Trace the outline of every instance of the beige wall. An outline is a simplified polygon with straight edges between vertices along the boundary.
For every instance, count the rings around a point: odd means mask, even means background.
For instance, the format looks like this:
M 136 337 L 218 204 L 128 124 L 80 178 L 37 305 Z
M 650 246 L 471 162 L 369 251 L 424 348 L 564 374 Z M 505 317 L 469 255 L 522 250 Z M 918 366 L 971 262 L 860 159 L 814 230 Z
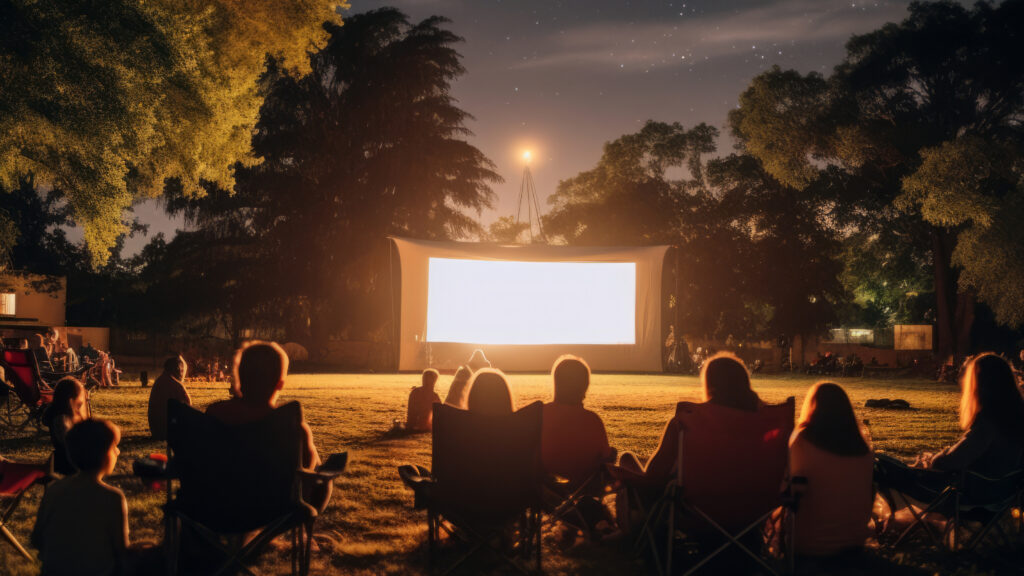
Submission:
M 34 281 L 44 280 L 44 277 L 31 275 L 24 276 L 6 275 L 0 278 L 0 291 L 6 292 L 10 291 L 16 293 L 15 314 L 17 318 L 33 318 L 38 319 L 30 324 L 57 326 L 63 326 L 65 322 L 66 300 L 66 278 L 53 278 L 49 281 L 57 283 L 57 289 L 52 293 L 37 292 L 30 284 Z
M 110 329 L 105 327 L 66 327 L 61 337 L 71 345 L 76 347 L 91 343 L 93 347 L 103 351 L 109 351 Z

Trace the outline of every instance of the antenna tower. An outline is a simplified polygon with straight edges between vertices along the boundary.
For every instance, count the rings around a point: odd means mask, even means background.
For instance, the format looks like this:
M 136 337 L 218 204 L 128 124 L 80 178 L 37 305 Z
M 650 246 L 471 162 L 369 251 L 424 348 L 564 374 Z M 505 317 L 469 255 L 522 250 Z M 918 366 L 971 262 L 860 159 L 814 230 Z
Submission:
M 530 239 L 530 243 L 547 243 L 547 239 L 543 228 L 540 208 L 537 194 L 529 164 L 529 153 L 525 153 L 524 158 L 524 168 L 518 201 L 516 218 L 515 222 L 517 229 L 520 224 L 522 208 L 525 200 L 527 211 L 527 222 Z M 535 218 L 538 234 L 534 236 L 534 228 Z

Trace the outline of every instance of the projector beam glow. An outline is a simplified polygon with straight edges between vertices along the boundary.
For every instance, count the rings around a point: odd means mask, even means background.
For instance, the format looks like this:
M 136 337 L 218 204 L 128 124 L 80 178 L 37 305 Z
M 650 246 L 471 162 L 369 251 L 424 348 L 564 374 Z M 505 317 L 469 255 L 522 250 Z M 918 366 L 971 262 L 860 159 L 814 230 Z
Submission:
M 431 342 L 452 342 L 497 345 L 597 344 L 602 345 L 633 345 L 636 340 L 636 263 L 491 261 L 439 258 L 429 258 L 426 341 Z

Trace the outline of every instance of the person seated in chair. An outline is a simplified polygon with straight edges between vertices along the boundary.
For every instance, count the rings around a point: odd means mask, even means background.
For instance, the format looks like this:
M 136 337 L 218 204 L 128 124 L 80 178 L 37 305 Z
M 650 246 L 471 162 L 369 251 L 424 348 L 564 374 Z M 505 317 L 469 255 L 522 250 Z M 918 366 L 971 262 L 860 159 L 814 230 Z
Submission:
M 88 393 L 83 384 L 75 378 L 69 376 L 61 379 L 55 386 L 52 402 L 42 418 L 49 428 L 50 435 L 53 448 L 52 459 L 52 471 L 59 475 L 71 475 L 77 471 L 69 457 L 66 440 L 68 432 L 77 424 L 89 418 L 88 407 Z
M 802 556 L 824 557 L 862 549 L 868 534 L 868 526 L 874 502 L 872 476 L 874 458 L 870 442 L 858 422 L 848 396 L 839 385 L 828 382 L 819 382 L 813 386 L 806 396 L 800 418 L 790 439 L 789 452 L 790 475 L 795 490 L 800 492 L 795 520 L 795 552 Z
M 163 371 L 159 377 L 154 381 L 150 394 L 148 406 L 148 419 L 151 435 L 154 440 L 165 440 L 167 436 L 167 406 L 168 400 L 173 399 L 191 407 L 191 399 L 184 385 L 188 367 L 183 357 L 179 355 L 165 359 Z
M 409 432 L 427 432 L 431 431 L 433 404 L 442 402 L 439 396 L 434 390 L 435 385 L 439 377 L 439 372 L 434 369 L 428 369 L 423 371 L 421 378 L 421 386 L 413 388 L 409 394 L 405 430 Z
M 228 425 L 239 425 L 259 421 L 276 409 L 279 395 L 285 384 L 288 368 L 288 358 L 282 347 L 275 342 L 252 341 L 244 345 L 236 352 L 233 365 L 234 379 L 232 398 L 211 404 L 205 412 Z M 319 484 L 322 488 L 312 482 L 303 485 L 303 499 L 319 511 L 323 511 L 329 501 L 332 490 L 332 482 Z M 303 467 L 313 471 L 321 462 L 309 425 L 304 420 L 301 424 L 303 431 Z
M 959 414 L 960 426 L 964 432 L 958 442 L 935 454 L 922 453 L 910 467 L 896 459 L 883 455 L 877 456 L 876 481 L 881 488 L 901 493 L 915 500 L 926 501 L 949 480 L 933 471 L 948 472 L 970 471 L 992 478 L 999 478 L 1021 469 L 1024 452 L 1024 398 L 1017 387 L 1011 367 L 1004 359 L 989 351 L 969 359 L 964 368 L 961 385 L 962 391 Z
M 704 402 L 725 406 L 744 411 L 756 412 L 762 403 L 757 394 L 752 390 L 749 374 L 741 359 L 728 352 L 720 352 L 706 360 L 701 368 L 700 379 L 702 386 Z M 674 416 L 666 425 L 659 444 L 654 454 L 645 466 L 641 464 L 638 458 L 633 453 L 625 452 L 620 456 L 619 466 L 638 475 L 635 481 L 637 485 L 659 490 L 665 486 L 671 475 L 676 463 L 680 425 Z
M 120 432 L 117 426 L 107 420 L 88 419 L 74 425 L 67 433 L 68 455 L 79 472 L 56 481 L 47 487 L 39 507 L 30 542 L 38 549 L 43 574 L 51 576 L 90 574 L 99 575 L 111 575 L 125 572 L 126 554 L 129 547 L 129 529 L 126 499 L 122 491 L 105 483 L 102 479 L 114 471 L 119 452 L 117 446 L 120 439 Z
M 469 391 L 467 397 L 467 410 L 475 413 L 498 416 L 511 414 L 516 411 L 506 375 L 502 371 L 491 368 L 483 368 L 475 372 L 469 384 Z
M 613 451 L 609 444 L 604 424 L 599 416 L 582 405 L 590 382 L 590 368 L 582 358 L 566 354 L 556 360 L 552 369 L 554 400 L 543 405 L 542 459 L 546 473 L 567 478 L 569 489 L 576 489 L 601 469 L 602 465 L 612 456 Z

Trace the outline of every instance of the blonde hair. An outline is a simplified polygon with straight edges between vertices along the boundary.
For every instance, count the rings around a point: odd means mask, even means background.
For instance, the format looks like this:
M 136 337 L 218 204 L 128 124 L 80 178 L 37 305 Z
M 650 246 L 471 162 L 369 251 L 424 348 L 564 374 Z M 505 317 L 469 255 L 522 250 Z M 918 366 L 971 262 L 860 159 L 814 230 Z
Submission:
M 1016 436 L 1024 431 L 1024 401 L 1018 388 L 1012 369 L 1004 359 L 991 352 L 985 352 L 970 358 L 965 365 L 961 381 L 960 426 L 964 431 L 971 427 L 979 413 L 984 411 L 1002 433 Z

